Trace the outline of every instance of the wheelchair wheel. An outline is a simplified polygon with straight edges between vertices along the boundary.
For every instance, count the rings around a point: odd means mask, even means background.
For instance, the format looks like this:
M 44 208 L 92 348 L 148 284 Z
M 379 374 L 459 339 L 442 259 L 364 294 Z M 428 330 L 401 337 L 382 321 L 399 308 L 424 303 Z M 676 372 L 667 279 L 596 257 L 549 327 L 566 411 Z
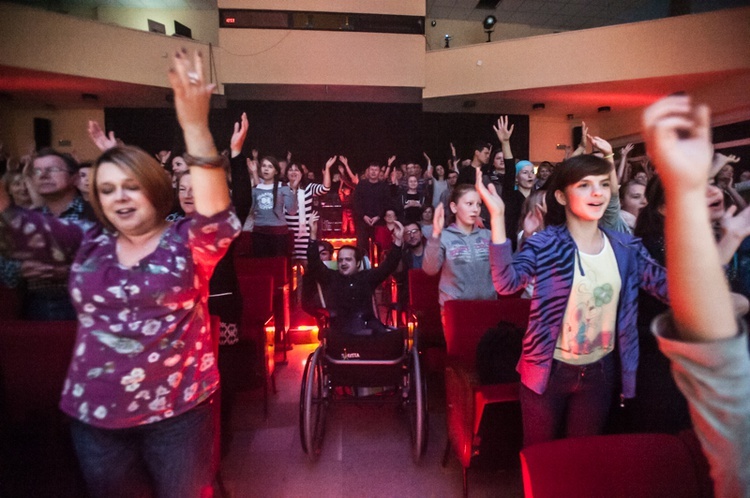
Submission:
M 302 386 L 300 396 L 300 437 L 303 450 L 313 462 L 317 460 L 320 454 L 325 430 L 325 421 L 327 396 L 322 364 L 323 358 L 323 347 L 318 347 L 308 358 L 303 375 Z
M 413 461 L 418 464 L 427 449 L 428 429 L 425 382 L 421 374 L 420 364 L 417 350 L 414 346 L 410 352 L 408 391 L 408 396 L 406 400 L 411 432 L 412 451 Z

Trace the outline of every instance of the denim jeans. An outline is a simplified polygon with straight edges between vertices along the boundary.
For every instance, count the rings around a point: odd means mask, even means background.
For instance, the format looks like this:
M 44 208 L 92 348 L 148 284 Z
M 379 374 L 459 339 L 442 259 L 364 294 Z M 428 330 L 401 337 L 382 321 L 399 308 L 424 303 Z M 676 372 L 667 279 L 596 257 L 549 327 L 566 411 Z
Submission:
M 606 424 L 615 390 L 616 362 L 613 352 L 593 364 L 577 366 L 553 360 L 548 386 L 544 393 L 538 394 L 525 386 L 521 385 L 520 397 L 524 436 L 524 447 L 534 444 L 560 438 L 601 434 Z
M 149 490 L 157 498 L 199 498 L 204 487 L 210 488 L 213 478 L 213 455 L 217 396 L 212 396 L 208 401 L 178 416 L 157 422 L 124 429 L 102 429 L 76 420 L 72 421 L 71 431 L 77 455 L 90 495 L 95 498 L 139 497 Z

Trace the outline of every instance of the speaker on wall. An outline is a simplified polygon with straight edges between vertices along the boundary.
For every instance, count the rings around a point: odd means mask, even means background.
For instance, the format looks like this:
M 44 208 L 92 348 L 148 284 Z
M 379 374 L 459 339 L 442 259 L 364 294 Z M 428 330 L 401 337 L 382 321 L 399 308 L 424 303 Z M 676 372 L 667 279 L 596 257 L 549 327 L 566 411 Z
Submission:
M 33 124 L 34 128 L 34 138 L 37 150 L 47 147 L 51 147 L 52 143 L 51 120 L 43 118 L 34 118 Z
M 582 128 L 581 126 L 577 126 L 572 129 L 572 145 L 574 149 L 578 147 L 578 146 L 581 142 L 582 138 Z

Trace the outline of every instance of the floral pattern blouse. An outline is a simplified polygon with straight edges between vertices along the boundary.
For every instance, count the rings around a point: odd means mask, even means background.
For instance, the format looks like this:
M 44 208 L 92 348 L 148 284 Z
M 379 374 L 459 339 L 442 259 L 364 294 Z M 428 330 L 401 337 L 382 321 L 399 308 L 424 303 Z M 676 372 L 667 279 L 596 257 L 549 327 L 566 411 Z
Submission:
M 210 278 L 214 268 L 240 230 L 240 223 L 233 210 L 229 209 L 208 218 L 198 215 L 172 223 L 164 232 L 155 251 L 144 258 L 134 267 L 125 267 L 119 263 L 116 252 L 116 234 L 98 225 L 85 231 L 78 225 L 29 211 L 11 208 L 0 217 L 0 234 L 11 241 L 13 258 L 72 263 L 69 289 L 78 317 L 77 337 L 60 404 L 63 412 L 86 423 L 106 429 L 124 428 L 155 422 L 184 413 L 207 399 L 218 387 L 219 379 L 207 305 Z

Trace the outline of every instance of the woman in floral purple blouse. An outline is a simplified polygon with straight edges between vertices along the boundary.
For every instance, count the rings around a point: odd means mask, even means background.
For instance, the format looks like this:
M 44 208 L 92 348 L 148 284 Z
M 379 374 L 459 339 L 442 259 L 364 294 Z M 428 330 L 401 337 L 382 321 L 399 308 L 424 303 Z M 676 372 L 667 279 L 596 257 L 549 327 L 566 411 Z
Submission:
M 209 100 L 214 86 L 203 83 L 202 58 L 197 54 L 191 61 L 185 51 L 176 54 L 169 76 L 175 95 L 175 105 L 189 153 L 185 157 L 194 178 L 195 216 L 173 223 L 165 221 L 172 202 L 170 181 L 154 158 L 136 147 L 117 146 L 113 135 L 98 134 L 97 146 L 106 149 L 93 168 L 92 203 L 101 224 L 89 229 L 11 206 L 4 189 L 0 189 L 0 236 L 10 244 L 14 258 L 71 263 L 69 288 L 79 321 L 76 343 L 60 403 L 61 409 L 73 419 L 71 433 L 91 496 L 136 496 L 148 486 L 157 497 L 199 497 L 202 489 L 210 489 L 215 410 L 212 405 L 219 382 L 214 341 L 209 330 L 208 283 L 215 266 L 241 227 L 232 209 L 222 164 L 208 127 Z

